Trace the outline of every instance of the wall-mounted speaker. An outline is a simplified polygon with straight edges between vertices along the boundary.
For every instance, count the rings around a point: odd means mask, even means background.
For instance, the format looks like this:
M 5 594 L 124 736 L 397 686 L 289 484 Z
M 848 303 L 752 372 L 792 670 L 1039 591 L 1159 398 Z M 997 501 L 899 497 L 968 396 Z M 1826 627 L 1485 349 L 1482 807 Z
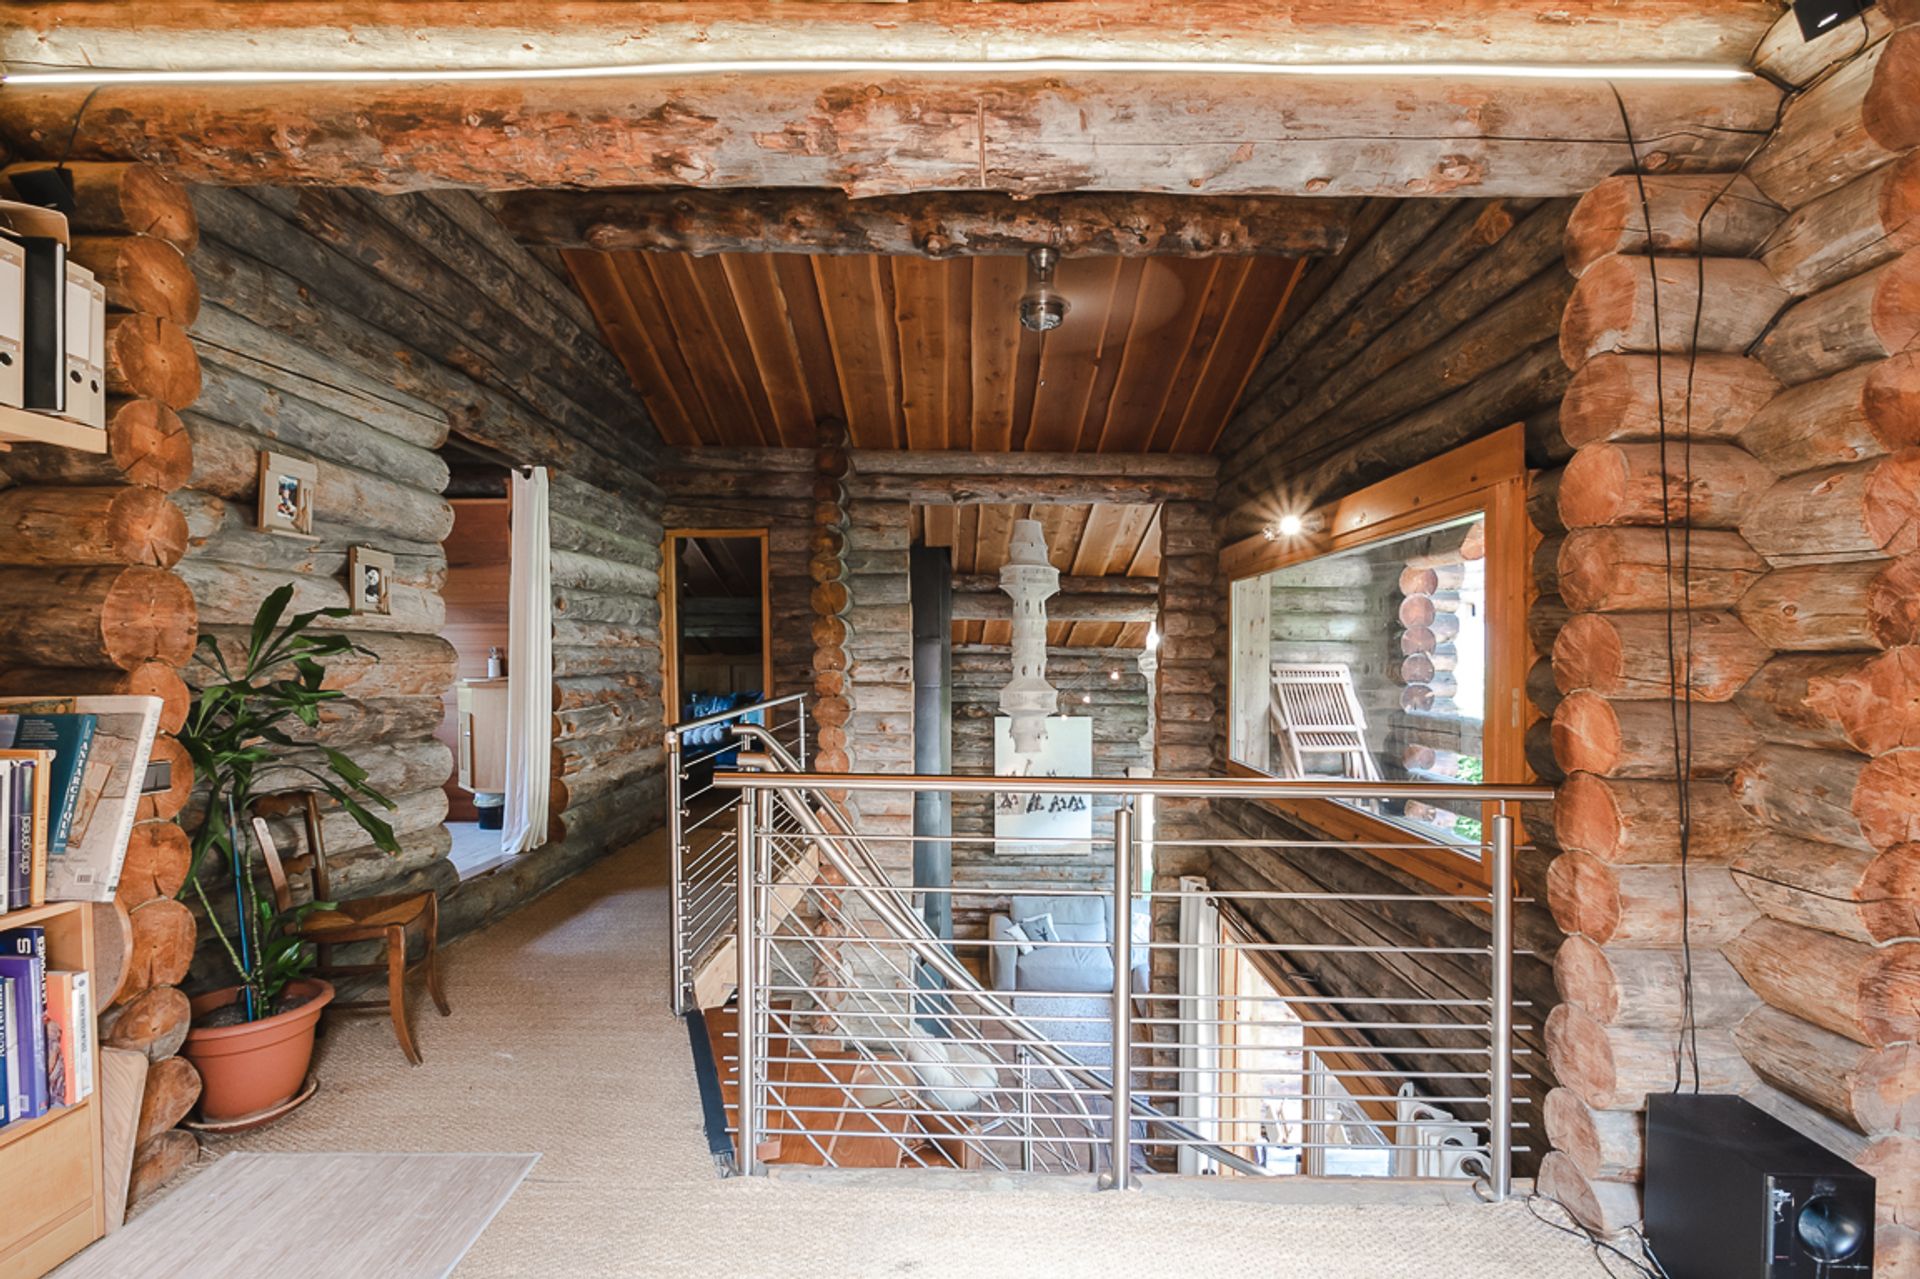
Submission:
M 1804 39 L 1810 41 L 1850 20 L 1859 16 L 1874 0 L 1795 0 L 1792 7 Z
M 1740 1097 L 1706 1095 L 1650 1094 L 1646 1113 L 1645 1228 L 1650 1246 L 1671 1279 L 1868 1279 L 1872 1273 L 1875 1179 Z

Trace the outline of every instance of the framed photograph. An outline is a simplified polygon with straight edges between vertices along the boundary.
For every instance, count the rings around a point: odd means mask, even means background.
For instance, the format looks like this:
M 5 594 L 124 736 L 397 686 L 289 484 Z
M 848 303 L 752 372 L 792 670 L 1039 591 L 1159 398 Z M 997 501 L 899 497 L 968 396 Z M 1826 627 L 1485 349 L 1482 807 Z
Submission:
M 349 551 L 349 578 L 350 608 L 354 613 L 391 614 L 391 584 L 394 571 L 394 559 L 391 554 L 360 546 L 352 546 Z
M 1082 793 L 1044 795 L 1001 793 L 994 796 L 994 832 L 1000 853 L 1048 856 L 1091 855 L 1093 831 L 1092 796 Z M 996 775 L 1030 777 L 1086 777 L 1092 775 L 1092 719 L 1087 717 L 1049 717 L 1046 721 L 1046 737 L 1040 752 L 1031 756 L 1014 750 L 1009 716 L 995 716 L 994 757 Z
M 313 502 L 317 481 L 317 467 L 312 463 L 274 452 L 263 452 L 260 456 L 258 526 L 263 530 L 292 536 L 311 537 L 313 528 Z

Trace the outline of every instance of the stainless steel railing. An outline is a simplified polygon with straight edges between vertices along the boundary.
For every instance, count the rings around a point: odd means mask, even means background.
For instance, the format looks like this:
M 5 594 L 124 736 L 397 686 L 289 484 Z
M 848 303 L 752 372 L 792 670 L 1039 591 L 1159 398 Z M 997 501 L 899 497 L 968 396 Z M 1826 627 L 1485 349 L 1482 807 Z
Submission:
M 734 933 L 736 856 L 734 811 L 740 802 L 739 788 L 714 785 L 715 766 L 730 764 L 738 745 L 734 729 L 749 724 L 766 731 L 803 768 L 809 752 L 809 725 L 804 694 L 793 694 L 679 723 L 666 729 L 667 804 L 671 858 L 671 1004 L 676 1015 L 685 1012 L 698 968 Z
M 876 1143 L 898 1163 L 1100 1173 L 1104 1184 L 1123 1186 L 1146 1168 L 1269 1174 L 1289 1156 L 1321 1171 L 1357 1130 L 1399 1176 L 1440 1167 L 1483 1171 L 1495 1198 L 1507 1195 L 1516 1145 L 1512 945 L 1514 804 L 1549 795 L 1545 788 L 1251 779 L 1053 779 L 805 775 L 773 747 L 741 760 L 773 771 L 719 774 L 714 785 L 738 788 L 735 896 L 740 1018 L 732 1063 L 744 1085 L 736 1128 L 741 1169 L 753 1170 L 764 1142 L 834 1165 L 846 1141 Z M 910 845 L 912 836 L 859 834 L 825 791 L 852 794 L 932 790 L 971 795 L 1117 795 L 1122 802 L 1094 841 L 1061 840 L 1107 871 L 1106 884 L 1089 888 L 1084 873 L 1055 885 L 963 885 L 936 891 L 988 901 L 1044 894 L 1082 923 L 1104 916 L 1104 937 L 1022 941 L 995 927 L 988 937 L 941 941 L 925 926 L 909 885 L 895 881 L 874 849 Z M 1463 872 L 1485 867 L 1484 892 L 1357 892 L 1313 883 L 1317 860 L 1431 844 L 1333 841 L 1302 832 L 1172 838 L 1137 829 L 1147 796 L 1224 807 L 1303 798 L 1469 801 L 1489 805 L 1483 839 L 1457 850 Z M 1284 902 L 1300 920 L 1323 910 L 1480 909 L 1489 915 L 1485 943 L 1422 945 L 1383 926 L 1377 942 L 1245 925 Z M 1144 885 L 1139 850 L 1148 840 L 1161 849 L 1221 850 L 1285 865 L 1284 887 L 1243 888 L 1188 881 Z M 1025 954 L 1064 951 L 1111 966 L 1101 989 L 1020 985 L 990 990 L 961 957 L 1009 949 Z M 1363 957 L 1389 972 L 1430 969 L 1442 994 L 1316 989 L 1288 965 L 1308 955 L 1347 969 Z M 1159 908 L 1161 928 L 1137 940 L 1135 916 Z M 1137 978 L 1136 954 L 1163 961 L 1150 981 Z M 1211 913 L 1212 932 L 1192 933 L 1188 912 Z M 993 836 L 955 836 L 953 842 L 999 845 Z

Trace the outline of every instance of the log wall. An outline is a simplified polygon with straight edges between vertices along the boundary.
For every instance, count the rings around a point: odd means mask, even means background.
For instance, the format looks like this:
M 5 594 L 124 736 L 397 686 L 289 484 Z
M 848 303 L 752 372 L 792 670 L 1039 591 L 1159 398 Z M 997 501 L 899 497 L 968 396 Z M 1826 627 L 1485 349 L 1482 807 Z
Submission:
M 199 1100 L 200 1080 L 191 1064 L 176 1055 L 188 1028 L 188 999 L 181 989 L 195 950 L 196 920 L 175 896 L 184 884 L 190 858 L 188 835 L 177 820 L 193 786 L 192 764 L 170 734 L 183 724 L 189 698 L 180 671 L 191 658 L 200 616 L 183 557 L 189 549 L 188 520 L 168 499 L 188 484 L 194 466 L 193 447 L 181 416 L 201 395 L 202 369 L 186 334 L 202 305 L 188 258 L 200 235 L 187 190 L 142 166 L 77 165 L 73 259 L 97 273 L 108 294 L 108 452 L 97 455 L 27 444 L 0 454 L 0 691 L 8 695 L 158 694 L 165 705 L 154 756 L 172 762 L 173 789 L 142 800 L 116 899 L 95 912 L 102 953 L 126 952 L 125 980 L 99 990 L 102 1044 L 141 1052 L 150 1060 L 130 1184 L 133 1199 L 168 1181 L 198 1150 L 191 1136 L 174 1128 Z
M 1920 1112 L 1914 993 L 1920 990 L 1920 751 L 1913 590 L 1920 483 L 1920 381 L 1906 352 L 1916 335 L 1909 207 L 1920 182 L 1914 143 L 1885 107 L 1903 91 L 1889 78 L 1920 32 L 1879 21 L 1865 52 L 1856 31 L 1798 49 L 1798 95 L 1743 177 L 1704 222 L 1702 181 L 1646 180 L 1657 235 L 1649 259 L 1632 179 L 1612 179 L 1582 200 L 1568 233 L 1568 262 L 1580 276 L 1563 323 L 1561 348 L 1573 373 L 1559 421 L 1576 453 L 1536 508 L 1569 613 L 1535 700 L 1552 715 L 1553 751 L 1569 775 L 1543 838 L 1563 850 L 1548 872 L 1548 898 L 1569 938 L 1555 963 L 1562 1003 L 1548 1020 L 1548 1055 L 1562 1084 L 1545 1111 L 1554 1151 L 1541 1182 L 1594 1227 L 1613 1229 L 1638 1219 L 1643 1094 L 1693 1082 L 1694 1058 L 1679 1060 L 1682 893 L 1687 895 L 1701 1085 L 1738 1092 L 1880 1177 L 1879 1274 L 1903 1273 L 1920 1246 Z M 1665 611 L 1670 588 L 1683 602 L 1674 650 L 1691 669 L 1692 752 L 1676 749 Z M 1662 516 L 1691 523 L 1691 566 L 1667 571 Z M 1682 878 L 1676 806 L 1680 774 L 1691 799 L 1691 858 Z M 1669 446 L 1658 444 L 1661 381 Z

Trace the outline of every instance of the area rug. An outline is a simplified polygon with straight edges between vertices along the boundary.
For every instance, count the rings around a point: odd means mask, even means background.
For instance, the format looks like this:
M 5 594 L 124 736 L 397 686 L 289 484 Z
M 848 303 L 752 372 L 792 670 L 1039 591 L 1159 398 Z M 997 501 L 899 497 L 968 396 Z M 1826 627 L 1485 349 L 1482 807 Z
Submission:
M 55 1273 L 58 1279 L 119 1279 L 124 1276 L 256 1279 L 269 1273 L 324 1274 L 334 1279 L 426 1279 L 449 1274 L 539 1159 L 534 1154 L 232 1153 L 165 1196 L 124 1228 L 86 1250 Z

